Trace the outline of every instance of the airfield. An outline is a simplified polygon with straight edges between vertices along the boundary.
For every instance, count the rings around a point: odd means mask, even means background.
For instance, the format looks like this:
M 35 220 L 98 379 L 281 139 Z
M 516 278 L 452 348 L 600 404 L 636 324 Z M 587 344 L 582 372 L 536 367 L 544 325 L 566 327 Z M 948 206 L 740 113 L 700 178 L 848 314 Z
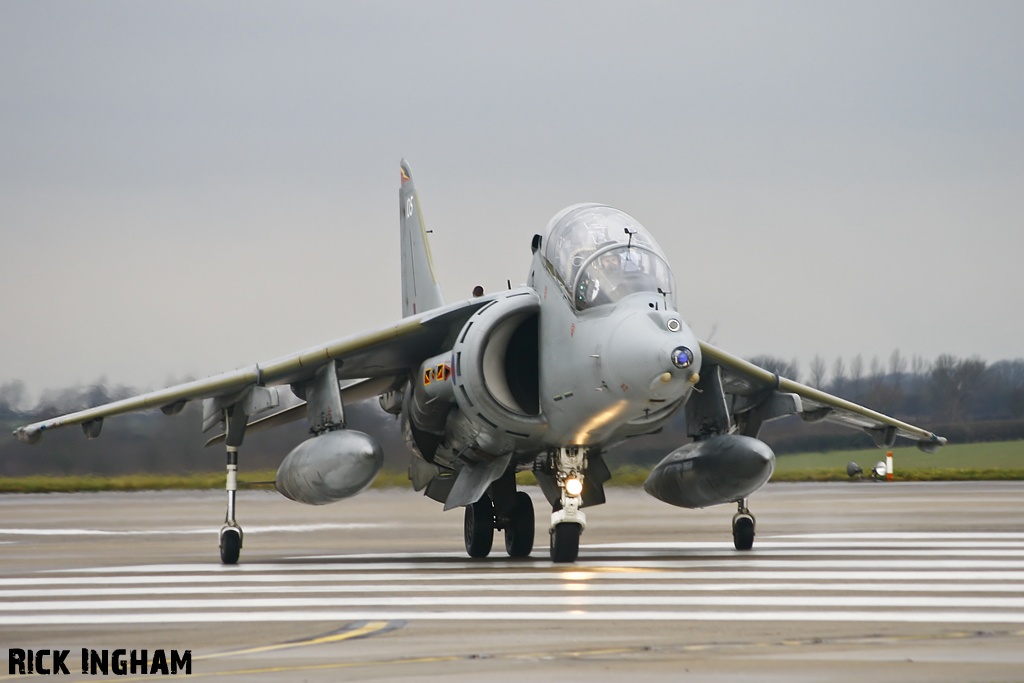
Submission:
M 609 504 L 590 509 L 577 564 L 553 566 L 548 559 L 545 511 L 539 491 L 533 489 L 538 531 L 534 557 L 516 562 L 506 557 L 500 534 L 489 559 L 469 561 L 462 546 L 462 510 L 442 513 L 440 506 L 406 489 L 372 490 L 352 499 L 319 509 L 297 504 L 269 491 L 242 491 L 238 517 L 246 532 L 240 565 L 227 568 L 219 564 L 215 539 L 225 510 L 222 491 L 20 495 L 0 496 L 0 640 L 5 648 L 70 649 L 68 680 L 96 680 L 80 673 L 80 648 L 192 650 L 192 677 L 232 681 L 441 680 L 642 680 L 881 681 L 1024 681 L 1024 482 L 770 484 L 750 500 L 759 528 L 753 552 L 735 552 L 729 531 L 732 506 L 693 511 L 671 508 L 634 489 L 608 489 Z M 118 680 L 149 680 L 151 676 L 116 676 Z

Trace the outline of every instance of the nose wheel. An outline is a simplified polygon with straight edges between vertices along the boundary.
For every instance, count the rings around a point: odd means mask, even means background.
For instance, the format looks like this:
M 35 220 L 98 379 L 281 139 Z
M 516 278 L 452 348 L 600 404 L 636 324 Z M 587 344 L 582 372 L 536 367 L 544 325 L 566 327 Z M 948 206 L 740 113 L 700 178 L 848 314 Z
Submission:
M 734 546 L 737 550 L 750 550 L 753 545 L 755 534 L 755 518 L 750 512 L 746 505 L 746 499 L 741 499 L 738 503 L 738 512 L 733 516 L 732 526 Z
M 550 554 L 552 562 L 559 563 L 570 563 L 575 562 L 578 556 L 580 535 L 582 531 L 582 524 L 570 522 L 563 522 L 556 525 L 551 529 L 550 542 Z

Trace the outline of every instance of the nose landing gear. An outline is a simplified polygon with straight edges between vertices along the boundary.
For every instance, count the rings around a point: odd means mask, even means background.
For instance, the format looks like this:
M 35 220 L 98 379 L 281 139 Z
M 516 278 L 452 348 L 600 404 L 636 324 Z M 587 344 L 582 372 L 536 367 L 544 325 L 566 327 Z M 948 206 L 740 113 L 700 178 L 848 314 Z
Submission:
M 554 563 L 571 563 L 577 560 L 579 548 L 579 538 L 586 524 L 586 515 L 580 510 L 586 460 L 585 450 L 581 448 L 560 448 L 554 453 L 556 481 L 561 491 L 561 507 L 552 512 L 550 534 L 550 557 Z

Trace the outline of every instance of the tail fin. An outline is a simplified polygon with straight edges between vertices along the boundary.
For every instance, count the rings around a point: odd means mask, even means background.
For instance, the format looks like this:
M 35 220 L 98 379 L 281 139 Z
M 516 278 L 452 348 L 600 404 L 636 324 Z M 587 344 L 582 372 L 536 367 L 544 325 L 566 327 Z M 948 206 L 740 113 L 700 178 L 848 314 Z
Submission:
M 418 198 L 407 162 L 403 159 L 401 163 L 400 212 L 400 227 L 402 274 L 402 308 L 404 317 L 427 311 L 444 305 L 444 298 L 434 272 L 432 258 Z

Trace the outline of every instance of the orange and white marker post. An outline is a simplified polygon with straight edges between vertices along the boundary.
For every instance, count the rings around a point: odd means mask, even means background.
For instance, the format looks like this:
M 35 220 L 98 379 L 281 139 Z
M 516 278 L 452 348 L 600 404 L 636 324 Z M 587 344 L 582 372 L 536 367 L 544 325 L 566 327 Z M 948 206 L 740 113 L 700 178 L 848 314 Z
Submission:
M 888 482 L 893 480 L 893 455 L 890 450 L 886 455 L 886 474 Z

